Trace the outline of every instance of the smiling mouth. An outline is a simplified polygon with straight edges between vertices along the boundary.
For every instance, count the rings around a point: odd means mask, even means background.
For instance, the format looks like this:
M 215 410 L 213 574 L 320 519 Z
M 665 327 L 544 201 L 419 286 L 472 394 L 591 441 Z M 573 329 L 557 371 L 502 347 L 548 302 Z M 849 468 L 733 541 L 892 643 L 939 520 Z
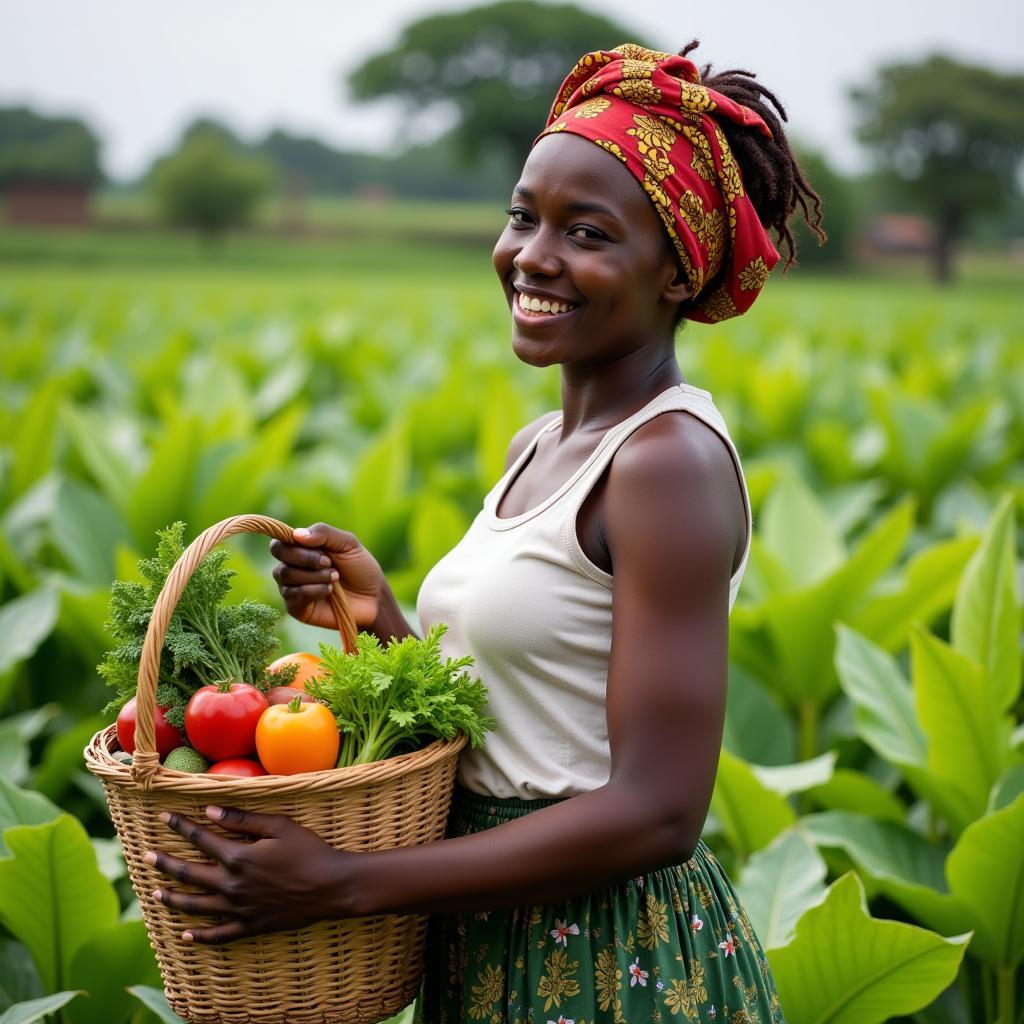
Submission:
M 555 316 L 569 312 L 578 308 L 578 304 L 542 299 L 535 296 L 529 296 L 524 293 L 516 291 L 516 296 L 515 300 L 520 310 L 528 315 L 538 317 Z

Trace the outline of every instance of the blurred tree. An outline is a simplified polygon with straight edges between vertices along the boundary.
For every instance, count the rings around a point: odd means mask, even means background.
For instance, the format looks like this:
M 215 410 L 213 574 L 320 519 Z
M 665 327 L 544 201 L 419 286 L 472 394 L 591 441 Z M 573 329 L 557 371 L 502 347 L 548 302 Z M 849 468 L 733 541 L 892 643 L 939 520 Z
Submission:
M 504 159 L 521 164 L 545 121 L 554 93 L 581 54 L 628 41 L 644 42 L 637 31 L 571 4 L 550 4 L 526 0 L 503 0 L 497 3 L 426 17 L 407 25 L 395 47 L 371 57 L 349 74 L 348 81 L 355 99 L 366 101 L 395 96 L 419 119 L 445 108 L 454 109 L 458 119 L 452 137 L 465 156 L 474 161 L 495 148 Z
M 222 235 L 226 229 L 246 223 L 251 217 L 257 205 L 271 190 L 274 180 L 273 168 L 265 161 L 246 153 L 235 143 L 231 134 L 214 123 L 204 121 L 190 126 L 176 152 L 157 161 L 149 173 L 149 182 L 165 218 L 172 223 L 195 227 L 207 243 Z
M 940 282 L 952 279 L 953 247 L 971 216 L 979 211 L 997 211 L 1010 204 L 1019 188 L 1019 177 L 1024 150 L 1024 75 L 999 73 L 984 67 L 963 64 L 943 55 L 934 55 L 920 62 L 891 64 L 879 69 L 873 81 L 850 91 L 860 117 L 857 136 L 872 149 L 880 168 L 905 188 L 910 197 L 932 217 L 936 228 L 935 275 Z
M 15 182 L 35 182 L 95 185 L 103 178 L 99 162 L 99 143 L 97 137 L 83 121 L 70 117 L 48 117 L 37 114 L 26 107 L 0 108 L 0 188 Z

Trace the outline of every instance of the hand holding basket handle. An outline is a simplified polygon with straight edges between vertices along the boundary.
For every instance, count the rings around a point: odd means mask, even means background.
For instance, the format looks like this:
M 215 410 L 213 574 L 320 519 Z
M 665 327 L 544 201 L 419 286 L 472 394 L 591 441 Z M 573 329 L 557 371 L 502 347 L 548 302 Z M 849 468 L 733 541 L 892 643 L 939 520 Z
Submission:
M 276 537 L 270 544 L 270 553 L 280 561 L 273 571 L 284 604 L 290 615 L 302 622 L 327 628 L 338 628 L 334 604 L 332 580 L 343 588 L 356 627 L 368 630 L 377 619 L 385 576 L 377 560 L 353 533 L 320 523 L 294 531 L 294 537 L 283 539 Z
M 285 545 L 292 543 L 295 531 L 289 525 L 270 517 L 258 515 L 243 515 L 226 519 L 205 530 L 185 549 L 169 575 L 155 605 L 143 647 L 138 677 L 136 743 L 132 774 L 143 786 L 150 780 L 159 763 L 155 739 L 154 711 L 162 648 L 172 615 L 193 572 L 211 550 L 228 537 L 245 532 L 262 533 Z M 323 603 L 322 623 L 338 629 L 344 651 L 351 653 L 355 651 L 355 637 L 359 627 L 340 580 L 329 581 L 318 601 Z M 360 609 L 365 612 L 365 600 Z

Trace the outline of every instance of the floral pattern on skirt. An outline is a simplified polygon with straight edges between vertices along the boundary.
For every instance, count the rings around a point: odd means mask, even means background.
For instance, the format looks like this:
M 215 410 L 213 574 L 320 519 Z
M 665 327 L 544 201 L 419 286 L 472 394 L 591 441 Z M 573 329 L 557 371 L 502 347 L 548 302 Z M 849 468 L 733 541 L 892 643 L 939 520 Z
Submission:
M 775 984 L 759 942 L 727 876 L 707 846 L 701 841 L 690 859 L 559 903 L 490 911 L 432 914 L 428 922 L 424 979 L 415 1019 L 420 1024 L 658 1024 L 672 1021 L 708 1024 L 784 1024 Z M 451 838 L 482 831 L 560 801 L 556 799 L 495 798 L 474 793 L 457 784 L 445 837 Z

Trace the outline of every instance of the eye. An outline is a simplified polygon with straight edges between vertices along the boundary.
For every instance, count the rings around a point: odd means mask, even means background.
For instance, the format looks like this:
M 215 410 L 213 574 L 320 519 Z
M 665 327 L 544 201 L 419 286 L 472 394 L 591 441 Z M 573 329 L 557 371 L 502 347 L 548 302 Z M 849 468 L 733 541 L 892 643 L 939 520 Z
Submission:
M 530 220 L 530 214 L 522 208 L 514 207 L 505 211 L 514 225 L 525 225 Z
M 582 237 L 588 240 L 607 240 L 608 236 L 596 229 L 586 225 L 577 225 L 569 230 L 570 236 Z M 575 234 L 578 232 L 585 232 L 588 233 L 581 236 Z

